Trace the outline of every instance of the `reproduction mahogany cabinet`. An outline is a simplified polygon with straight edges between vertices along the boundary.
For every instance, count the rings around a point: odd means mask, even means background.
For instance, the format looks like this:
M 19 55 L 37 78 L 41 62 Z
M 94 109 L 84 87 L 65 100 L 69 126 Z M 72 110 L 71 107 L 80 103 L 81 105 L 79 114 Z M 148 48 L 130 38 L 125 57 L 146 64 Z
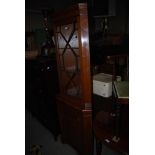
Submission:
M 57 101 L 58 111 L 60 123 L 62 134 L 62 140 L 67 143 L 71 145 L 78 151 L 80 155 L 88 155 L 92 154 L 92 120 L 91 97 L 91 81 L 90 64 L 89 41 L 88 17 L 87 10 L 87 3 L 80 3 L 70 8 L 55 13 L 53 17 L 54 31 L 55 40 L 56 46 L 57 66 L 58 70 L 59 84 L 60 92 L 57 96 Z

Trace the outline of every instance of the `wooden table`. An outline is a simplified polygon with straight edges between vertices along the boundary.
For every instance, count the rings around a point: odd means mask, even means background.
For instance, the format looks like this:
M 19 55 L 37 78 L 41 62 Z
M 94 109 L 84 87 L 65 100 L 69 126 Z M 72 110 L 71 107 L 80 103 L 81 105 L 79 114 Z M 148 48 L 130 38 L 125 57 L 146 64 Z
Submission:
M 128 81 L 124 81 L 122 82 L 114 82 L 114 100 L 112 101 L 115 101 L 116 109 L 115 111 L 108 111 L 102 110 L 96 114 L 96 115 L 93 121 L 93 127 L 94 135 L 96 139 L 96 151 L 97 155 L 101 155 L 102 148 L 102 144 L 106 145 L 110 148 L 121 153 L 126 155 L 129 154 L 129 125 L 128 127 L 129 119 L 128 109 L 129 101 L 129 93 L 128 89 L 129 89 L 128 85 Z

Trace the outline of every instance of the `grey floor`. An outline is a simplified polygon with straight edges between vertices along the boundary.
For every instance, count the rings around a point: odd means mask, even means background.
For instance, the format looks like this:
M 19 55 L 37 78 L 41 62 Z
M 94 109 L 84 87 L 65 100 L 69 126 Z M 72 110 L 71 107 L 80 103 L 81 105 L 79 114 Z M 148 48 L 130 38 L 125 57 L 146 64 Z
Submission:
M 60 140 L 56 141 L 55 141 L 53 136 L 51 132 L 42 125 L 36 118 L 32 116 L 30 112 L 26 111 L 25 115 L 26 123 L 25 121 L 26 131 L 26 135 L 25 140 L 26 138 L 25 147 L 25 155 L 32 155 L 31 151 L 32 145 L 42 145 L 41 152 L 42 150 L 42 155 L 78 155 L 76 151 L 73 148 L 66 144 L 62 144 Z
M 25 115 L 25 125 L 26 129 L 25 138 L 26 139 L 25 144 L 25 155 L 33 155 L 33 153 L 31 151 L 32 145 L 42 145 L 41 152 L 42 150 L 42 155 L 78 155 L 78 153 L 72 147 L 67 144 L 62 144 L 59 138 L 58 137 L 58 141 L 55 141 L 53 136 L 51 132 L 42 125 L 30 112 L 26 110 Z M 111 150 L 103 146 L 102 155 L 118 155 Z M 96 153 L 93 154 L 96 155 Z

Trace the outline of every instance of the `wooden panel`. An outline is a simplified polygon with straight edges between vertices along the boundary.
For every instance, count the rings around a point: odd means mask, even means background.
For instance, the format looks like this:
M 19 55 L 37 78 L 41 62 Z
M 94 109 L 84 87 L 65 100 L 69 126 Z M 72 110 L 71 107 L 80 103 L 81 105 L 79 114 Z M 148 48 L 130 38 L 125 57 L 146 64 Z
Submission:
M 56 24 L 63 23 L 61 22 L 68 24 L 66 23 L 70 23 L 71 19 L 72 19 L 77 16 L 82 15 L 87 15 L 87 4 L 85 3 L 80 3 L 77 5 L 75 5 L 71 7 L 61 11 L 57 12 L 54 14 L 53 15 L 53 20 Z M 65 22 L 64 20 L 65 18 Z
M 68 98 L 72 97 L 72 99 L 77 100 L 77 98 L 80 98 L 79 107 L 81 103 L 84 109 L 89 107 L 90 110 L 91 98 L 91 81 L 90 76 L 91 78 L 90 69 L 90 64 L 89 41 L 88 19 L 87 15 L 87 4 L 82 3 L 84 4 L 79 4 L 71 8 L 61 12 L 55 14 L 54 18 L 53 16 L 55 31 L 55 39 L 57 46 L 56 50 L 57 58 L 57 63 L 59 75 L 60 90 L 60 94 L 68 96 Z M 70 72 L 72 68 L 72 73 L 67 71 L 69 70 Z
M 67 103 L 67 101 L 62 101 L 59 96 L 59 98 L 57 98 L 58 111 L 59 115 L 61 129 L 62 131 L 62 135 L 63 141 L 68 143 L 74 147 L 80 154 L 81 155 L 88 155 L 92 153 L 92 120 L 92 111 L 90 110 L 84 110 L 77 108 L 74 107 Z
M 57 101 L 59 117 L 63 140 L 73 146 L 78 151 L 80 155 L 88 155 L 92 154 L 92 122 L 91 99 L 91 83 L 90 64 L 89 41 L 88 19 L 87 14 L 87 4 L 83 3 L 84 4 L 79 4 L 72 7 L 61 12 L 55 13 L 53 18 L 54 24 L 54 30 L 56 46 L 57 66 L 58 68 L 60 93 L 57 97 Z

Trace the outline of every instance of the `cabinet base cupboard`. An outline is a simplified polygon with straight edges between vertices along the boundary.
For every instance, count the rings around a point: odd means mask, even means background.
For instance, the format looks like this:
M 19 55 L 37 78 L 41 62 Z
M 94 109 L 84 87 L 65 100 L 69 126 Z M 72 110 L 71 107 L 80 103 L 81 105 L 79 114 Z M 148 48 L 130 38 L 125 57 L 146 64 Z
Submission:
M 92 154 L 92 120 L 91 97 L 91 79 L 90 68 L 89 33 L 88 26 L 87 3 L 80 3 L 70 8 L 55 13 L 53 17 L 54 31 L 55 40 L 56 46 L 56 52 L 59 83 L 60 92 L 57 96 L 57 102 L 59 118 L 61 128 L 62 136 L 62 140 L 67 143 L 74 147 L 80 155 L 88 155 Z
M 60 122 L 60 124 L 62 132 L 62 141 L 66 142 L 76 149 L 79 154 L 80 155 L 91 155 L 92 149 L 92 126 L 91 119 L 92 121 L 91 114 L 91 110 L 87 110 L 76 107 L 72 105 L 70 101 L 65 100 L 62 98 L 58 96 L 57 100 L 58 106 L 58 110 Z

